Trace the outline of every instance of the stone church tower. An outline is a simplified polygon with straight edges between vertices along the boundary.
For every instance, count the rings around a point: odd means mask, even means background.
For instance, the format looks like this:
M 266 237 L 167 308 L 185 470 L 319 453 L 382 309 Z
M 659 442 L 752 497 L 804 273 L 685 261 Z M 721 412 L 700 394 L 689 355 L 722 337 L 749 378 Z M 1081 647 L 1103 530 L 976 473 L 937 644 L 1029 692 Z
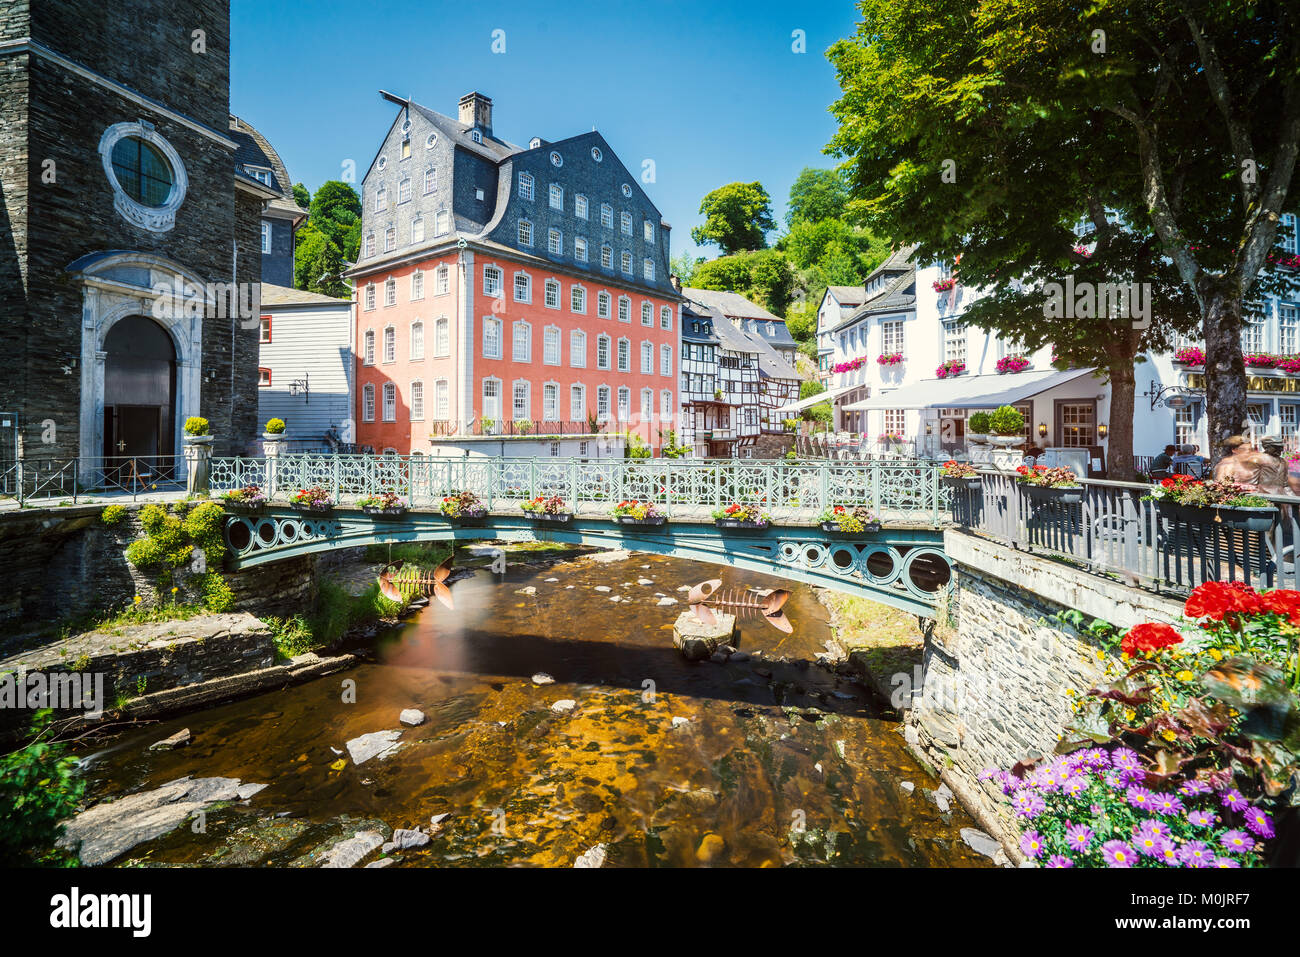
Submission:
M 182 428 L 189 415 L 210 419 L 217 455 L 242 451 L 256 436 L 261 213 L 266 202 L 281 195 L 236 166 L 236 144 L 229 135 L 229 0 L 11 0 L 0 6 L 0 352 L 0 424 L 0 466 L 13 457 L 15 444 L 27 460 L 81 458 L 82 469 L 104 467 L 101 458 L 155 457 L 160 471 L 182 452 Z

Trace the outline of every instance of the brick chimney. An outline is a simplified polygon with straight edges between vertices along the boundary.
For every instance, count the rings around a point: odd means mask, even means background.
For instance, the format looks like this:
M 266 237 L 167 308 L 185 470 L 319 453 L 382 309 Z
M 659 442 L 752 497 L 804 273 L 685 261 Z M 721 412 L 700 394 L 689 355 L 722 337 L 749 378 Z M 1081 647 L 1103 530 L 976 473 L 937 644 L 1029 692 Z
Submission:
M 681 286 L 680 278 L 675 273 L 669 276 L 672 287 L 675 291 L 680 292 L 682 287 Z
M 492 135 L 492 99 L 477 92 L 472 92 L 462 97 L 459 101 L 459 122 L 472 128 L 478 128 L 486 135 Z

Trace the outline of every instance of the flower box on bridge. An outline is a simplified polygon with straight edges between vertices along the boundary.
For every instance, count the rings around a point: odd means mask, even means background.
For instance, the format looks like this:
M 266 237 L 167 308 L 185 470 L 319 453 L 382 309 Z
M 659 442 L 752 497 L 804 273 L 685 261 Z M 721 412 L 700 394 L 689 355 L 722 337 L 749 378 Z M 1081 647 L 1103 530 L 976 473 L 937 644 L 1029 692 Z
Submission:
M 1263 532 L 1268 531 L 1277 515 L 1276 507 L 1228 506 L 1193 506 L 1170 501 L 1157 501 L 1157 506 L 1161 517 L 1171 522 L 1189 524 L 1219 524 L 1227 528 L 1251 532 Z
M 399 518 L 406 514 L 408 510 L 406 506 L 397 506 L 389 507 L 368 505 L 361 508 L 362 512 L 368 516 L 393 519 Z
M 660 515 L 654 515 L 641 518 L 629 515 L 619 515 L 614 518 L 618 524 L 644 526 L 662 526 L 666 524 L 666 516 Z
M 770 526 L 770 520 L 758 520 L 754 521 L 739 519 L 721 518 L 715 520 L 715 526 L 720 529 L 737 530 L 755 530 L 764 529 Z
M 954 489 L 960 489 L 979 490 L 982 485 L 982 480 L 979 476 L 973 477 L 945 477 L 942 478 L 943 484 Z
M 882 522 L 876 521 L 861 523 L 861 530 L 847 530 L 841 527 L 840 523 L 833 521 L 824 521 L 819 524 L 822 530 L 830 534 L 845 535 L 857 535 L 869 533 L 879 533 L 883 527 Z
M 246 515 L 259 515 L 263 513 L 265 509 L 265 502 L 251 503 L 226 500 L 222 502 L 225 510 L 233 514 Z
M 308 514 L 328 514 L 332 513 L 334 508 L 333 504 L 321 504 L 302 502 L 292 502 L 291 507 L 297 511 Z
M 562 524 L 567 524 L 573 519 L 573 513 L 569 512 L 559 512 L 551 513 L 525 510 L 527 517 L 535 521 Z
M 1026 484 L 1021 484 L 1020 488 L 1032 502 L 1071 505 L 1082 503 L 1084 490 L 1081 486 L 1046 486 Z

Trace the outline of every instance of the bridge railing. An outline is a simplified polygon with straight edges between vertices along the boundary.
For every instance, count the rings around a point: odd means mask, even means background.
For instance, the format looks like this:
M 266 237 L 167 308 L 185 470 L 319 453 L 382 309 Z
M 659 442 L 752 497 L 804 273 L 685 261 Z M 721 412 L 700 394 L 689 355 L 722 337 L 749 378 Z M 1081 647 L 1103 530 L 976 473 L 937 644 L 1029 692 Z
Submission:
M 1012 473 L 983 472 L 979 489 L 958 489 L 952 492 L 950 517 L 955 524 L 1017 548 L 1058 557 L 1080 567 L 1151 589 L 1183 595 L 1207 580 L 1240 581 L 1259 587 L 1300 588 L 1294 545 L 1300 537 L 1300 497 L 1264 496 L 1278 509 L 1272 524 L 1264 530 L 1246 530 L 1221 521 L 1188 520 L 1189 513 L 1177 514 L 1143 498 L 1151 492 L 1151 485 L 1107 480 L 1081 480 L 1081 501 L 1072 504 L 1033 499 Z
M 522 500 L 537 495 L 560 495 L 577 513 L 606 513 L 620 501 L 633 500 L 656 502 L 669 515 L 699 517 L 731 503 L 759 504 L 775 518 L 809 521 L 829 505 L 866 506 L 886 520 L 938 523 L 947 515 L 948 495 L 932 462 L 848 462 L 797 460 L 758 461 L 752 460 L 517 458 L 287 454 L 276 458 L 213 458 L 211 468 L 213 492 L 257 484 L 273 499 L 313 485 L 323 487 L 340 503 L 392 490 L 416 508 L 437 506 L 445 496 L 467 489 L 481 499 L 490 510 L 511 510 Z

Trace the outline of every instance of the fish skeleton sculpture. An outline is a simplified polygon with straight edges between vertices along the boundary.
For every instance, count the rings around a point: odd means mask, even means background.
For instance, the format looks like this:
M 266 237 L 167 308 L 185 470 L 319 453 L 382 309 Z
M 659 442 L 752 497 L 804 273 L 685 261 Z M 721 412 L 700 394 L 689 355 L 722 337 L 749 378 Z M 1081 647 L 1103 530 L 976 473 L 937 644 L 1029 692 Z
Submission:
M 404 572 L 404 562 L 399 560 L 386 565 L 378 577 L 380 592 L 386 598 L 404 607 L 414 597 L 432 595 L 450 610 L 454 607 L 450 587 L 445 583 L 452 569 L 452 558 L 448 557 L 427 575 L 416 566 L 410 566 L 410 571 Z
M 744 588 L 733 587 L 721 590 L 722 580 L 714 579 L 697 584 L 690 589 L 687 600 L 692 612 L 705 624 L 715 624 L 714 609 L 729 611 L 739 617 L 760 616 L 774 627 L 786 634 L 792 634 L 793 626 L 782 610 L 790 594 L 787 590 L 777 589 L 762 597 Z

